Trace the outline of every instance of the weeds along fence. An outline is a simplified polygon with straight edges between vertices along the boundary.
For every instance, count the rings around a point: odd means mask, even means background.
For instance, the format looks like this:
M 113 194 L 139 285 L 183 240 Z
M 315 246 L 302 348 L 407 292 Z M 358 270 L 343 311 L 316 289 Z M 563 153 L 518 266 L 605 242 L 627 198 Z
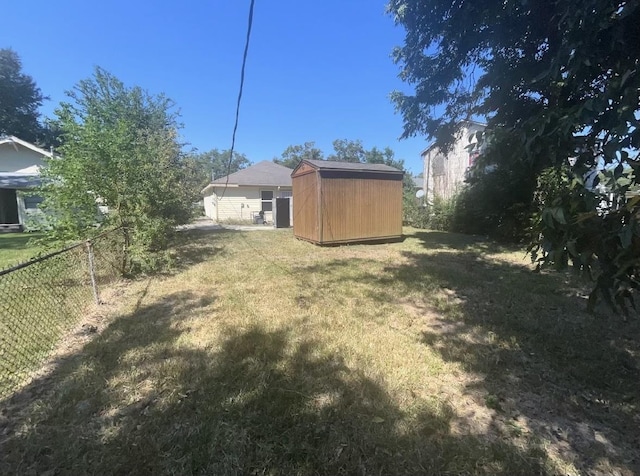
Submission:
M 83 315 L 94 305 L 100 303 L 100 290 L 121 276 L 124 248 L 123 234 L 117 230 L 112 230 L 89 240 L 0 271 L 0 400 L 4 398 L 29 381 L 34 372 L 40 368 L 60 341 L 80 320 Z

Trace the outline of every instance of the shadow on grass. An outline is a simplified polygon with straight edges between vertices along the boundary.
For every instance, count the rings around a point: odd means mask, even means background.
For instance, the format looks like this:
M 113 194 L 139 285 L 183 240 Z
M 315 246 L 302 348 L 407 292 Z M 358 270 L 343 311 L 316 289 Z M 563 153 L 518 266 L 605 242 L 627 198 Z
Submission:
M 225 230 L 192 229 L 179 231 L 175 236 L 173 242 L 171 259 L 170 274 L 176 274 L 190 267 L 205 261 L 215 256 L 223 255 L 225 251 L 224 239 L 238 232 L 234 230 Z
M 456 434 L 451 425 L 453 411 L 445 405 L 420 408 L 417 415 L 406 415 L 395 405 L 384 387 L 345 365 L 341 357 L 326 351 L 320 342 L 292 340 L 287 329 L 269 331 L 258 325 L 245 329 L 220 329 L 224 336 L 219 346 L 192 347 L 183 343 L 181 337 L 206 318 L 206 326 L 216 326 L 215 298 L 205 299 L 188 292 L 175 293 L 117 319 L 79 353 L 59 368 L 55 377 L 55 386 L 25 403 L 0 432 L 0 473 L 47 474 L 464 474 L 544 474 L 544 453 L 539 449 L 523 449 L 504 441 L 490 443 L 477 436 Z
M 514 246 L 502 245 L 498 243 L 479 236 L 437 231 L 416 231 L 410 237 L 417 239 L 425 247 L 431 250 L 443 249 L 458 250 L 463 250 L 494 253 L 507 250 L 518 249 Z
M 416 339 L 438 352 L 446 361 L 460 363 L 467 370 L 481 377 L 480 382 L 468 388 L 469 393 L 483 399 L 486 406 L 495 410 L 494 423 L 516 436 L 526 433 L 535 438 L 552 443 L 565 460 L 572 461 L 583 473 L 604 474 L 615 468 L 626 468 L 626 474 L 640 474 L 640 320 L 636 317 L 628 322 L 603 310 L 595 314 L 586 313 L 586 302 L 575 290 L 581 287 L 566 274 L 534 274 L 525 267 L 486 259 L 479 250 L 493 247 L 455 236 L 441 236 L 444 242 L 440 246 L 437 232 L 416 233 L 421 243 L 430 248 L 440 249 L 449 248 L 459 251 L 426 254 L 406 251 L 402 252 L 405 263 L 379 268 L 369 260 L 336 260 L 304 268 L 299 271 L 326 275 L 338 290 L 366 283 L 370 289 L 369 297 L 384 305 L 408 299 L 412 301 L 413 324 L 411 329 Z

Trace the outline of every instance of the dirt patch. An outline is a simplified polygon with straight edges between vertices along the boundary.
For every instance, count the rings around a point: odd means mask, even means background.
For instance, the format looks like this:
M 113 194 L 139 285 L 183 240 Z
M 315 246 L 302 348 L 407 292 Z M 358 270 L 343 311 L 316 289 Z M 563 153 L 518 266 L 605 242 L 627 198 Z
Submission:
M 584 421 L 584 416 L 579 409 L 586 405 L 592 408 L 600 405 L 605 413 L 607 404 L 592 396 L 576 395 L 571 398 L 565 398 L 572 390 L 545 381 L 562 382 L 561 376 L 551 376 L 551 369 L 546 369 L 538 391 L 533 391 L 523 384 L 526 372 L 535 371 L 527 368 L 527 364 L 535 359 L 536 355 L 526 356 L 519 352 L 512 352 L 522 365 L 504 372 L 500 379 L 505 384 L 493 394 L 483 382 L 487 376 L 482 373 L 462 371 L 456 375 L 450 374 L 442 380 L 442 388 L 457 416 L 452 421 L 452 432 L 456 434 L 480 434 L 492 441 L 507 440 L 523 447 L 531 436 L 545 442 L 546 453 L 568 474 L 581 474 L 570 462 L 579 462 L 578 467 L 584 467 L 586 462 L 592 469 L 588 474 L 617 474 L 623 476 L 631 476 L 636 473 L 632 469 L 638 462 L 631 459 L 627 468 L 614 464 L 624 454 L 633 454 L 632 446 L 621 449 L 618 442 L 625 441 L 626 435 L 595 421 Z M 454 350 L 446 347 L 453 341 L 461 348 L 485 349 L 486 354 L 495 353 L 494 366 L 511 367 L 512 362 L 501 362 L 505 343 L 497 340 L 494 333 L 470 326 L 459 320 L 447 319 L 432 306 L 432 299 L 428 302 L 418 302 L 414 300 L 403 300 L 400 304 L 409 317 L 401 326 L 396 319 L 389 324 L 402 332 L 415 334 L 446 357 L 464 363 L 464 356 L 454 354 Z M 465 298 L 453 290 L 445 288 L 440 291 L 440 297 L 455 305 L 465 304 Z M 640 415 L 636 415 L 630 425 L 640 427 Z M 623 428 L 624 422 L 617 422 Z

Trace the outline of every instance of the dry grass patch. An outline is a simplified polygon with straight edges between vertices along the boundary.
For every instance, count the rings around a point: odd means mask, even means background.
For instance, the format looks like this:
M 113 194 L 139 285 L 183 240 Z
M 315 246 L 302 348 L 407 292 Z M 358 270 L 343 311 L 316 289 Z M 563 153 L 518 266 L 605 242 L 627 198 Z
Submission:
M 580 294 L 584 291 L 572 278 L 562 275 L 539 276 L 530 272 L 522 253 L 459 235 L 410 231 L 404 243 L 321 248 L 294 239 L 288 230 L 259 233 L 186 231 L 175 250 L 175 272 L 160 278 L 132 282 L 102 323 L 95 337 L 54 369 L 47 385 L 34 385 L 7 403 L 0 429 L 0 473 L 103 474 L 607 474 L 634 474 L 639 467 L 638 356 L 637 321 L 624 324 L 616 316 L 585 314 Z

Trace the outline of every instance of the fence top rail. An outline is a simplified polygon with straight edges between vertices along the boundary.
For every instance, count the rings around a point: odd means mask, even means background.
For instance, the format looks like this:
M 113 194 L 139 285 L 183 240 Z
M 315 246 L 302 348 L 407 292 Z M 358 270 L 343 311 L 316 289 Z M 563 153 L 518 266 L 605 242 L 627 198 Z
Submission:
M 86 244 L 109 234 L 124 227 L 116 227 L 118 228 L 108 230 L 90 238 L 47 254 L 33 258 L 28 261 L 11 266 L 0 270 L 0 277 L 46 260 L 61 254 L 86 245 Z

